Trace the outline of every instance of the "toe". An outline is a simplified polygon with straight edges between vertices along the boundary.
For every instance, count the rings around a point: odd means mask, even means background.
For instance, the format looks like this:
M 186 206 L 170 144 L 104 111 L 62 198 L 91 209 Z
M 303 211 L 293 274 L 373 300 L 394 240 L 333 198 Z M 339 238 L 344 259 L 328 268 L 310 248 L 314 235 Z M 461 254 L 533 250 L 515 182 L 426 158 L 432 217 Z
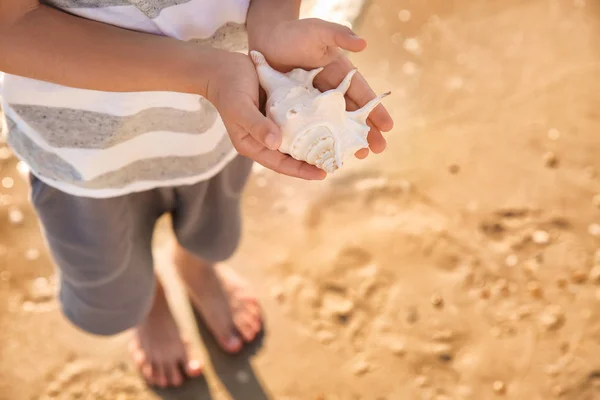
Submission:
M 198 360 L 197 359 L 188 360 L 185 366 L 186 374 L 190 377 L 197 377 L 201 375 L 202 375 L 203 367 L 202 363 Z
M 256 335 L 256 331 L 255 330 L 250 322 L 250 318 L 246 319 L 241 319 L 240 317 L 240 319 L 236 324 L 237 327 L 242 336 L 246 342 L 249 342 L 253 340 Z
M 153 379 L 156 385 L 157 385 L 163 388 L 167 387 L 168 382 L 163 364 L 159 362 L 160 363 L 155 363 L 153 366 Z
M 146 362 L 141 366 L 140 370 L 146 381 L 150 384 L 155 384 L 153 377 L 153 369 L 151 364 Z
M 223 349 L 228 352 L 233 353 L 238 352 L 241 348 L 243 343 L 238 334 L 234 333 L 232 329 L 232 333 L 227 336 L 221 337 L 219 341 Z
M 179 386 L 183 383 L 183 377 L 180 371 L 178 363 L 173 364 L 165 367 L 166 374 L 168 379 L 168 386 L 178 387 Z
M 246 309 L 248 313 L 249 313 L 255 318 L 259 320 L 262 318 L 262 314 L 260 306 L 259 306 L 258 302 L 250 302 L 246 305 Z
M 236 321 L 236 325 L 246 341 L 252 341 L 260 330 L 261 324 L 260 320 L 249 313 L 245 313 L 237 316 Z

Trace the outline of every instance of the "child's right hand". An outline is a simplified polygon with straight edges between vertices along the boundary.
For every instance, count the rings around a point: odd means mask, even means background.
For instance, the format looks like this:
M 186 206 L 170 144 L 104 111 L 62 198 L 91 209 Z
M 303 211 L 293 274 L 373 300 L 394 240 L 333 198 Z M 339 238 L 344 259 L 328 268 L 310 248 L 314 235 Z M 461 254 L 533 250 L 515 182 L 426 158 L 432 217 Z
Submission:
M 305 162 L 299 161 L 277 150 L 281 143 L 281 136 L 279 127 L 259 111 L 259 80 L 254 66 L 250 58 L 243 54 L 223 51 L 218 53 L 219 59 L 206 91 L 208 100 L 216 107 L 219 112 L 234 146 L 239 153 L 270 169 L 283 174 L 308 180 L 322 180 L 327 175 L 324 171 Z

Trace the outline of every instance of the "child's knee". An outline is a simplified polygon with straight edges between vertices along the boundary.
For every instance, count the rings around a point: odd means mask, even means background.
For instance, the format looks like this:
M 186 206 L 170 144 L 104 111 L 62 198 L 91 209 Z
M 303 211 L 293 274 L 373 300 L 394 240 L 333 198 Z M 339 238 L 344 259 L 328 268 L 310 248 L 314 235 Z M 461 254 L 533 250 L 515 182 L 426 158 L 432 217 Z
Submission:
M 134 288 L 128 293 L 104 291 L 104 293 L 97 293 L 97 288 L 79 288 L 73 287 L 68 284 L 63 284 L 60 291 L 59 299 L 63 315 L 76 327 L 88 333 L 96 335 L 107 336 L 118 334 L 136 326 L 144 320 L 150 310 L 153 300 L 154 286 L 143 288 Z

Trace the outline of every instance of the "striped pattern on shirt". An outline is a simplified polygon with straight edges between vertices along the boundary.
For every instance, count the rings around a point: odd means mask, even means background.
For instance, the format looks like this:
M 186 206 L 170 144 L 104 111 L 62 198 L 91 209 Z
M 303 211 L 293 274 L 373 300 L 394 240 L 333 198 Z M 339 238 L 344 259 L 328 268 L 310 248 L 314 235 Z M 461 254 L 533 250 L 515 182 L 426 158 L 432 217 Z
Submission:
M 33 174 L 49 185 L 73 195 L 100 198 L 117 196 L 158 187 L 192 184 L 212 177 L 237 155 L 231 143 L 219 114 L 210 102 L 198 95 L 170 92 L 117 93 L 78 89 L 13 75 L 5 74 L 0 93 L 5 119 L 3 124 L 8 143 L 18 157 L 28 164 Z M 247 39 L 244 26 L 250 0 L 45 0 L 46 4 L 78 16 L 138 31 L 207 43 L 230 51 L 247 52 Z

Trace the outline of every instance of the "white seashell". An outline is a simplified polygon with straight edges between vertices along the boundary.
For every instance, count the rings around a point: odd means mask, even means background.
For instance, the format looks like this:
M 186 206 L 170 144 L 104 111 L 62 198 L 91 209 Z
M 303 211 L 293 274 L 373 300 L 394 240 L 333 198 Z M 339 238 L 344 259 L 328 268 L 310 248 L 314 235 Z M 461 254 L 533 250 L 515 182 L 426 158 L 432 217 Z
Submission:
M 267 94 L 266 115 L 281 128 L 283 138 L 279 151 L 288 154 L 294 158 L 316 166 L 330 173 L 340 168 L 346 159 L 362 148 L 368 148 L 367 136 L 370 129 L 366 121 L 370 113 L 390 92 L 384 93 L 367 103 L 363 108 L 350 112 L 346 111 L 345 95 L 357 70 L 351 70 L 337 88 L 322 93 L 313 86 L 314 77 L 324 69 L 319 68 L 308 71 L 298 68 L 284 74 L 273 69 L 266 61 L 264 55 L 254 50 L 250 55 L 255 65 L 260 82 Z

